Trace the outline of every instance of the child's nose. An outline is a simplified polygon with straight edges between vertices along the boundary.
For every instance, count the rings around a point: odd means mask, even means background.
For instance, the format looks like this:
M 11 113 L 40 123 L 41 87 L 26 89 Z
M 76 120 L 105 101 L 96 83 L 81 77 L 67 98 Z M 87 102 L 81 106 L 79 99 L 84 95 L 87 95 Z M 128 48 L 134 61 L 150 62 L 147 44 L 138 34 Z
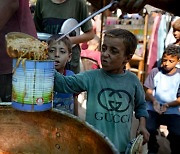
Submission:
M 107 50 L 103 52 L 103 56 L 108 57 L 109 57 L 109 51 Z
M 55 51 L 55 57 L 59 57 L 60 56 L 58 51 Z
M 176 35 L 178 34 L 178 31 L 174 31 L 173 34 Z
M 169 61 L 166 61 L 165 65 L 167 66 L 171 63 Z

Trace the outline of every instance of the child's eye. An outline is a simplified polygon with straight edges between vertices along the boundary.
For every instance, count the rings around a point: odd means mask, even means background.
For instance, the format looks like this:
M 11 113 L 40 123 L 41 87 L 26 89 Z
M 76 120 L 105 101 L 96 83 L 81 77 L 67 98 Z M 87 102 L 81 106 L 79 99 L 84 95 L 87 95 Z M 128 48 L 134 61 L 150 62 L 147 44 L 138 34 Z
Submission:
M 67 52 L 64 50 L 60 50 L 61 53 L 64 54 Z
M 169 59 L 170 63 L 174 63 L 174 60 L 170 60 Z
M 49 51 L 50 53 L 54 53 L 55 50 L 54 49 L 50 49 Z
M 107 49 L 108 48 L 104 45 L 102 45 L 102 52 L 105 52 Z
M 167 60 L 166 59 L 162 59 L 162 62 L 166 62 Z
M 116 54 L 119 53 L 119 50 L 115 48 L 111 48 L 111 50 L 110 50 L 112 54 Z

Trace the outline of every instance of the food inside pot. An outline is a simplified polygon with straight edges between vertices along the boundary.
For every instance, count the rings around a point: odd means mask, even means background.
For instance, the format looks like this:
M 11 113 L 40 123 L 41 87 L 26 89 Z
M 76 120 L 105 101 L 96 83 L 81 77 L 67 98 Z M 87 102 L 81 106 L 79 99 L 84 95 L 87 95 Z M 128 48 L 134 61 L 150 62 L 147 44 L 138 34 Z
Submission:
M 12 33 L 8 33 L 5 38 L 6 38 L 6 42 L 7 50 L 8 55 L 13 58 L 25 58 L 31 60 L 45 60 L 47 59 L 48 47 L 47 43 L 42 41 L 42 42 L 35 38 L 29 35 L 23 33 L 17 32 L 10 32 Z

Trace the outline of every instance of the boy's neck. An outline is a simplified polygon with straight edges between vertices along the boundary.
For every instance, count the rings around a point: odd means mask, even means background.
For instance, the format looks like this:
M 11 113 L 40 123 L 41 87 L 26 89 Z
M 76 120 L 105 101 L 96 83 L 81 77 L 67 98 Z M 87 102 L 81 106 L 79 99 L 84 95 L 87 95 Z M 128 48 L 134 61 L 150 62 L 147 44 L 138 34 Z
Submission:
M 56 71 L 58 71 L 58 72 L 64 75 L 66 74 L 66 70 L 64 69 L 60 69 Z
M 177 68 L 175 66 L 173 69 L 168 72 L 163 69 L 165 74 L 170 75 L 174 74 L 177 70 Z
M 180 46 L 180 40 L 178 40 L 175 42 L 175 46 L 176 45 Z
M 178 45 L 180 46 L 180 39 L 176 39 L 176 42 L 173 44 Z

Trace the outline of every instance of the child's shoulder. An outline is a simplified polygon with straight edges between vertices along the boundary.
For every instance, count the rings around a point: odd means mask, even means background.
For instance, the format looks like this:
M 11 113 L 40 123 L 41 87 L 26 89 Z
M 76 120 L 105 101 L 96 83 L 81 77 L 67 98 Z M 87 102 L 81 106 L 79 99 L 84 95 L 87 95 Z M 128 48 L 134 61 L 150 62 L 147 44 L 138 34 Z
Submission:
M 64 75 L 66 76 L 70 76 L 75 74 L 73 71 L 69 70 L 65 70 Z
M 102 73 L 101 69 L 93 69 L 89 70 L 83 71 L 77 74 L 74 74 L 80 76 L 92 77 L 96 77 L 100 75 L 101 73 L 102 75 Z
M 164 72 L 163 68 L 159 67 L 154 67 L 156 68 L 153 68 L 150 72 L 151 75 L 156 76 L 158 74 L 162 74 L 167 75 L 166 72 Z M 179 74 L 180 74 L 180 68 L 177 68 L 176 72 L 171 75 L 172 76 L 176 74 L 176 75 Z M 169 75 L 168 74 L 168 76 L 169 76 Z
M 177 68 L 177 73 L 179 73 L 180 75 L 180 68 Z
M 152 68 L 151 72 L 155 72 L 156 73 L 162 71 L 162 68 L 160 67 L 156 67 Z
M 128 71 L 126 71 L 126 74 L 131 78 L 135 78 L 139 80 L 137 76 L 134 72 Z
M 177 70 L 175 74 L 179 74 L 177 75 L 180 76 L 180 68 L 177 68 Z M 180 79 L 180 78 L 179 77 L 179 79 Z
M 162 68 L 160 67 L 156 67 L 152 68 L 152 70 L 150 72 L 150 74 L 154 76 L 160 72 L 162 72 Z

